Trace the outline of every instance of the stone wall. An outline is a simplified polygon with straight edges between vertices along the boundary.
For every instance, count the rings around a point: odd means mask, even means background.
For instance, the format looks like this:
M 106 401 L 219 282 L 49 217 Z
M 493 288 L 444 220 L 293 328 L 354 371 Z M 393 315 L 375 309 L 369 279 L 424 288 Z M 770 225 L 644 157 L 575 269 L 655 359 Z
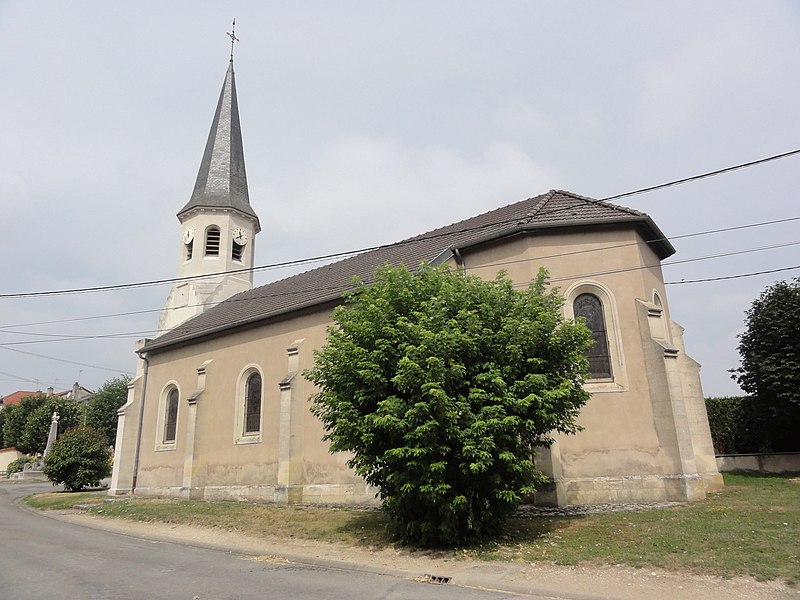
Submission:
M 746 471 L 777 474 L 782 473 L 800 473 L 800 453 L 776 453 L 774 454 L 735 454 L 717 455 L 716 459 L 719 472 Z

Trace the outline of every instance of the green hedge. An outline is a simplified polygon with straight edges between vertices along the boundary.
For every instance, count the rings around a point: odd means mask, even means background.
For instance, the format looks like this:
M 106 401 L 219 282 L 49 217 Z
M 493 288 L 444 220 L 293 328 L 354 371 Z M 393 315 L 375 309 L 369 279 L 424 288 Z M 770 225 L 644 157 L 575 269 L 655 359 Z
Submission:
M 748 395 L 738 397 L 714 397 L 705 399 L 712 439 L 716 454 L 740 454 L 764 452 L 771 450 L 764 446 L 765 435 L 763 419 L 759 418 L 756 400 Z

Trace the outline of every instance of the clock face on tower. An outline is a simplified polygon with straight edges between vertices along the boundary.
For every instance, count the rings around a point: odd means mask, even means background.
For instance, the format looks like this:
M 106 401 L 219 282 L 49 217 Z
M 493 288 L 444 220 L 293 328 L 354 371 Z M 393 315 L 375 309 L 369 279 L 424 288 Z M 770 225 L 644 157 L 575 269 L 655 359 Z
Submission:
M 190 226 L 185 229 L 183 236 L 183 240 L 185 244 L 191 243 L 194 238 L 195 230 L 194 226 Z
M 243 228 L 237 226 L 232 233 L 233 239 L 238 245 L 243 246 L 247 243 L 248 239 L 247 234 Z

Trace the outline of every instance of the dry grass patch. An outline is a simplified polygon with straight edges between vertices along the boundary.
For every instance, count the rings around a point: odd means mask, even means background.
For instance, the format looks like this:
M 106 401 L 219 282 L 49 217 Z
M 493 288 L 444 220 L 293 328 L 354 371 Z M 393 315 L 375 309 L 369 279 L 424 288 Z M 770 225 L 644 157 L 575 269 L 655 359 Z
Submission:
M 169 499 L 127 499 L 115 501 L 89 510 L 94 513 L 106 517 L 118 517 L 147 522 L 158 522 L 208 527 L 265 538 L 293 538 L 379 547 L 389 543 L 384 534 L 386 520 L 378 510 L 357 511 L 352 509 L 310 506 L 293 506 L 231 502 L 213 502 Z
M 26 504 L 34 508 L 45 510 L 69 510 L 77 507 L 84 508 L 90 505 L 101 505 L 105 503 L 108 498 L 107 490 L 99 490 L 95 491 L 70 493 L 66 492 L 60 492 L 42 493 L 31 496 L 25 499 Z
M 511 521 L 503 538 L 471 551 L 474 556 L 491 560 L 547 561 L 558 564 L 623 564 L 638 567 L 650 566 L 724 576 L 748 575 L 760 580 L 781 579 L 796 585 L 800 580 L 800 493 L 788 478 L 725 474 L 726 487 L 702 501 L 674 507 L 637 512 L 616 513 L 554 518 L 518 518 Z

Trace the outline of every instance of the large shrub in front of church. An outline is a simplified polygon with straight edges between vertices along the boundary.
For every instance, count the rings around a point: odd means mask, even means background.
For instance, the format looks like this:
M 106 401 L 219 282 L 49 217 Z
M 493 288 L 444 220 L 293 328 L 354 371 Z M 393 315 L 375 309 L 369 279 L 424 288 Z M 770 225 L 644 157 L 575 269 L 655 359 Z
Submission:
M 67 431 L 53 443 L 51 450 L 44 462 L 43 473 L 54 483 L 63 485 L 67 491 L 79 491 L 88 487 L 97 487 L 102 479 L 111 474 L 111 455 L 108 442 L 104 434 L 88 426 L 80 426 Z
M 465 545 L 497 533 L 525 496 L 544 480 L 531 461 L 532 448 L 549 444 L 551 432 L 575 433 L 575 419 L 589 396 L 582 388 L 587 369 L 584 351 L 592 344 L 589 330 L 582 323 L 565 322 L 561 315 L 562 298 L 546 288 L 546 274 L 543 270 L 527 289 L 517 290 L 504 275 L 490 282 L 449 270 L 423 265 L 415 274 L 402 267 L 379 268 L 371 285 L 360 285 L 334 313 L 325 348 L 315 352 L 315 366 L 304 374 L 322 390 L 313 399 L 312 412 L 322 420 L 332 452 L 345 451 L 353 454 L 348 464 L 378 490 L 393 533 L 403 543 L 425 546 Z

